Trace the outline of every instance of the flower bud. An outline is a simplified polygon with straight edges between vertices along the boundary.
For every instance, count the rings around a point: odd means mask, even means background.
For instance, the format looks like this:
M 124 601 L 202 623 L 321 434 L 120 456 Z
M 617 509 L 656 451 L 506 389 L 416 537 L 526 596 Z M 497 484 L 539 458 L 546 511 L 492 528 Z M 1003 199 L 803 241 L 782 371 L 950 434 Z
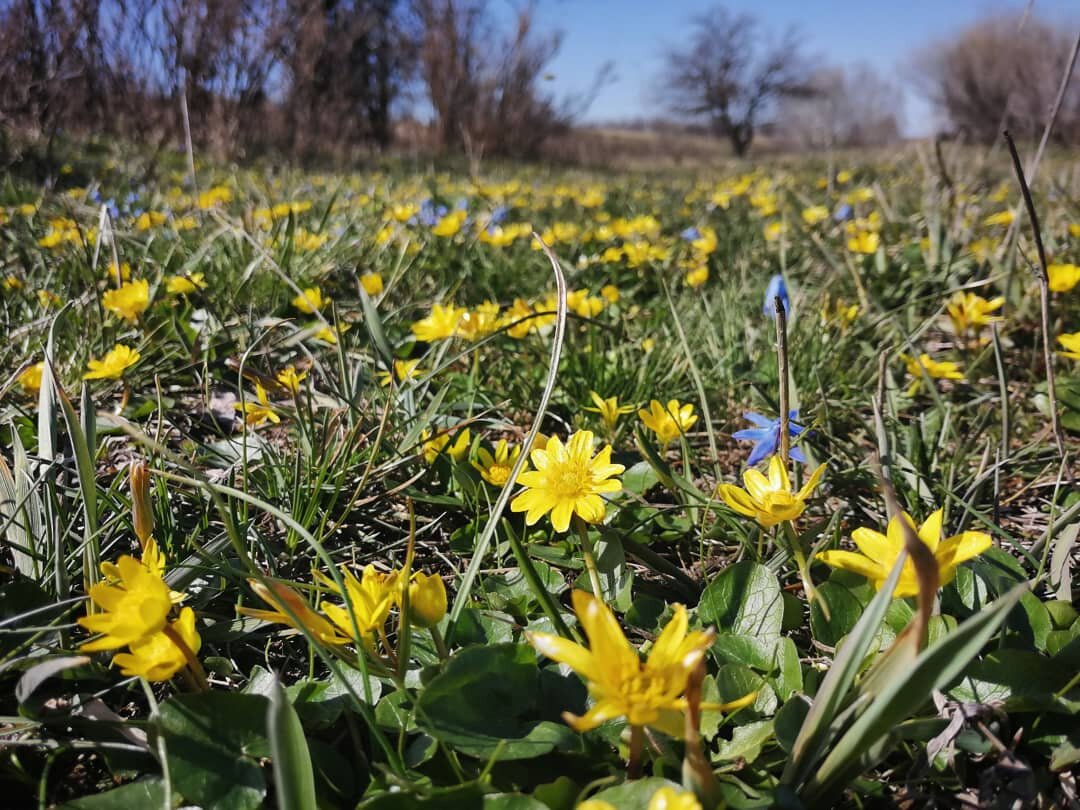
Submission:
M 429 628 L 437 624 L 446 614 L 448 605 L 447 594 L 442 578 L 437 575 L 427 575 L 421 572 L 417 572 L 412 575 L 412 580 L 409 586 L 409 610 L 411 623 L 422 628 Z
M 129 483 L 131 494 L 134 530 L 143 548 L 153 534 L 154 524 L 149 487 L 149 471 L 145 462 L 139 461 L 132 463 L 129 468 Z

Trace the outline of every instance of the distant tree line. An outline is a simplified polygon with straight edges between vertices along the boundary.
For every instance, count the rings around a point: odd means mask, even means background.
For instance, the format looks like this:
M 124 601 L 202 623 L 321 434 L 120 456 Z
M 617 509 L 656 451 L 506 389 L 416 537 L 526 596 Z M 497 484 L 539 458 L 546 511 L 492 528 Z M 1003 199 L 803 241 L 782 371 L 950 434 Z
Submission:
M 537 30 L 534 2 L 494 7 L 486 0 L 6 0 L 0 4 L 0 149 L 9 130 L 49 139 L 59 132 L 108 134 L 165 147 L 191 136 L 197 147 L 219 157 L 275 153 L 303 159 L 383 149 L 395 142 L 481 155 L 533 156 L 553 136 L 567 132 L 611 74 L 605 67 L 581 96 L 557 98 L 551 90 L 549 69 L 561 46 L 560 34 Z M 901 88 L 865 65 L 837 69 L 808 54 L 795 29 L 775 35 L 749 14 L 733 14 L 719 6 L 689 21 L 686 36 L 666 48 L 653 93 L 672 121 L 728 140 L 735 154 L 744 154 L 763 130 L 800 149 L 885 144 L 900 137 Z M 1040 133 L 1065 69 L 1075 34 L 1029 14 L 992 17 L 928 45 L 913 59 L 910 71 L 948 129 L 971 140 L 992 141 L 1004 124 L 1022 136 Z M 1055 129 L 1058 140 L 1080 142 L 1080 82 L 1073 82 Z
M 430 110 L 432 136 L 437 147 L 491 154 L 531 155 L 546 137 L 567 127 L 589 102 L 587 96 L 556 99 L 545 85 L 545 74 L 561 43 L 559 35 L 537 33 L 532 5 L 521 5 L 510 19 L 493 13 L 486 0 L 9 0 L 0 6 L 0 127 L 18 127 L 46 135 L 61 131 L 104 133 L 163 144 L 183 139 L 185 114 L 195 143 L 221 156 L 274 150 L 303 158 L 358 147 L 387 147 L 412 109 Z

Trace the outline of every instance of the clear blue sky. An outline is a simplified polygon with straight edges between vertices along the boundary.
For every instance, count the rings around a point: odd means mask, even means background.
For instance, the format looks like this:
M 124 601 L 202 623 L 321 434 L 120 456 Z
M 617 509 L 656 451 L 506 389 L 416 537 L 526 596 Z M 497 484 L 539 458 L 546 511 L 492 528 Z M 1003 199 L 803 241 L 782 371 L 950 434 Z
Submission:
M 755 14 L 765 29 L 780 32 L 793 24 L 802 35 L 806 52 L 840 66 L 866 61 L 886 77 L 899 82 L 905 91 L 904 130 L 913 137 L 930 133 L 935 125 L 930 108 L 909 86 L 904 74 L 910 55 L 919 48 L 990 14 L 1025 8 L 1024 0 L 903 0 L 899 2 L 806 0 L 730 0 L 722 4 L 731 11 Z M 601 64 L 613 61 L 617 81 L 604 88 L 587 115 L 586 121 L 603 122 L 651 116 L 657 112 L 649 87 L 660 66 L 659 56 L 665 44 L 677 44 L 688 28 L 688 20 L 716 5 L 708 0 L 537 0 L 537 16 L 540 30 L 562 29 L 564 35 L 563 48 L 552 66 L 553 86 L 557 93 L 582 91 L 589 87 Z M 1080 0 L 1034 0 L 1034 13 L 1041 17 L 1080 24 Z M 492 10 L 507 9 L 513 0 L 491 0 Z

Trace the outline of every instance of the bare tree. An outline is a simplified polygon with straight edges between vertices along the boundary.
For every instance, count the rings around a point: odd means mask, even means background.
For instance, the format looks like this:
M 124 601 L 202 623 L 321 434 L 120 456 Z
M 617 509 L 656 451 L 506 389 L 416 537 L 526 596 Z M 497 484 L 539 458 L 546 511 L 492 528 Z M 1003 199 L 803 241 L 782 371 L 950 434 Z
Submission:
M 797 33 L 790 29 L 778 40 L 770 40 L 763 33 L 757 20 L 748 14 L 733 15 L 720 5 L 691 20 L 691 31 L 683 44 L 666 48 L 659 84 L 660 101 L 674 114 L 706 122 L 713 133 L 729 139 L 736 155 L 745 155 L 764 117 L 779 98 L 808 92 L 804 78 L 807 72 Z
M 835 147 L 884 145 L 896 141 L 900 135 L 900 122 L 903 93 L 897 85 L 885 79 L 867 64 L 860 64 L 850 68 L 831 67 L 818 69 L 806 80 L 809 92 L 782 98 L 777 105 L 776 130 L 784 141 L 800 148 L 823 149 Z
M 925 95 L 955 130 L 961 131 L 974 140 L 990 142 L 999 137 L 1002 125 L 1019 135 L 1034 138 L 1041 132 L 1069 57 L 1075 26 L 1055 25 L 1032 16 L 1002 15 L 981 21 L 918 52 L 913 59 L 913 71 Z M 1074 81 L 1059 116 L 1054 135 L 1059 139 L 1080 142 L 1080 84 Z

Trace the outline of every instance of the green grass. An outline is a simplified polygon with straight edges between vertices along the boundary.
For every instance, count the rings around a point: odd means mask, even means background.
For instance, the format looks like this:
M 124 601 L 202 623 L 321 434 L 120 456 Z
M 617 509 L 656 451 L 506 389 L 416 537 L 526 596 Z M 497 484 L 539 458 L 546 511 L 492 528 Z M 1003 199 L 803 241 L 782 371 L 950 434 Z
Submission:
M 202 206 L 181 172 L 146 172 L 137 153 L 97 147 L 73 154 L 50 188 L 15 174 L 0 188 L 0 302 L 8 338 L 0 347 L 0 656 L 0 773 L 14 805 L 288 807 L 570 807 L 594 794 L 620 807 L 645 807 L 663 779 L 696 788 L 705 806 L 862 806 L 879 801 L 1065 801 L 1065 773 L 1077 760 L 1079 628 L 1072 584 L 1078 515 L 1073 475 L 1080 418 L 1078 361 L 1056 354 L 1058 403 L 1048 402 L 1030 226 L 986 223 L 1020 199 L 1006 163 L 962 150 L 949 155 L 952 192 L 915 151 L 845 157 L 841 184 L 808 160 L 687 174 L 608 175 L 499 165 L 481 180 L 396 166 L 357 175 L 199 166 Z M 586 683 L 533 652 L 526 630 L 581 637 L 569 591 L 589 586 L 580 536 L 496 507 L 501 493 L 469 463 L 502 439 L 520 445 L 532 427 L 545 437 L 589 428 L 627 470 L 602 522 L 586 528 L 606 600 L 633 644 L 647 651 L 681 602 L 694 628 L 716 627 L 701 687 L 706 703 L 758 696 L 730 717 L 704 711 L 701 767 L 693 745 L 651 729 L 638 756 L 624 719 L 578 735 L 560 717 L 586 710 Z M 150 465 L 154 536 L 166 558 L 165 579 L 195 612 L 210 692 L 202 695 L 193 666 L 152 684 L 121 675 L 105 653 L 80 656 L 87 590 L 120 555 L 139 553 L 127 476 L 134 459 Z M 946 534 L 986 531 L 994 547 L 961 567 L 937 596 L 926 648 L 903 630 L 918 612 L 915 598 L 889 600 L 861 576 L 795 557 L 845 547 L 858 526 L 884 531 L 888 513 L 876 464 L 881 456 L 901 507 L 920 522 L 942 507 Z M 791 466 L 797 486 L 822 462 L 825 476 L 791 531 L 758 527 L 716 496 L 717 483 L 741 484 L 750 445 L 732 438 L 749 410 L 777 417 L 780 393 L 775 324 L 763 311 L 765 288 L 781 272 L 789 289 L 790 398 L 808 432 L 798 441 L 810 464 Z M 408 622 L 400 599 L 372 644 L 325 645 L 311 634 L 237 614 L 237 607 L 266 609 L 255 588 L 284 581 L 313 608 L 340 601 L 314 571 L 342 585 L 340 566 L 441 574 L 454 609 L 434 630 Z M 1052 263 L 1080 263 L 1080 195 L 1065 156 L 1046 165 L 1034 190 Z M 591 409 L 590 391 L 645 409 L 650 400 L 692 402 L 698 421 L 666 447 L 630 411 L 610 431 Z M 996 326 L 958 335 L 944 310 L 958 290 L 1006 298 Z M 103 306 L 114 260 L 150 283 L 150 305 L 130 322 Z M 551 369 L 556 281 L 529 228 L 550 238 L 571 292 L 559 367 Z M 466 335 L 419 343 L 410 328 L 439 303 L 467 308 Z M 122 342 L 142 355 L 120 380 L 82 381 L 88 364 Z M 1080 331 L 1080 288 L 1051 295 L 1051 336 Z M 509 310 L 518 298 L 542 313 L 542 327 L 517 336 L 515 317 L 485 327 L 484 302 Z M 900 356 L 923 354 L 960 365 L 961 379 L 914 379 Z M 465 456 L 424 459 L 425 439 L 469 428 Z M 468 213 L 460 231 L 440 237 L 423 204 Z M 497 210 L 521 236 L 502 246 L 478 238 Z M 238 407 L 255 405 L 261 383 L 274 417 L 245 427 Z M 880 238 L 869 255 L 849 250 L 849 223 Z M 332 303 L 303 314 L 293 299 L 314 286 Z M 396 360 L 417 361 L 417 376 L 381 384 Z M 200 288 L 169 294 L 169 278 L 202 274 Z M 47 362 L 40 394 L 19 374 L 41 360 Z M 1058 407 L 1068 456 L 1058 453 L 1048 413 Z M 304 375 L 295 393 L 274 380 L 289 365 Z M 686 229 L 714 230 L 716 244 L 695 248 Z M 853 319 L 823 316 L 839 301 L 859 307 Z M 809 225 L 801 214 L 813 204 L 829 208 L 826 220 Z M 627 783 L 628 755 L 653 779 Z M 376 272 L 384 290 L 366 295 L 359 279 Z M 989 707 L 948 727 L 961 704 Z M 709 279 L 690 287 L 686 272 L 705 266 Z M 605 250 L 655 248 L 645 260 Z

